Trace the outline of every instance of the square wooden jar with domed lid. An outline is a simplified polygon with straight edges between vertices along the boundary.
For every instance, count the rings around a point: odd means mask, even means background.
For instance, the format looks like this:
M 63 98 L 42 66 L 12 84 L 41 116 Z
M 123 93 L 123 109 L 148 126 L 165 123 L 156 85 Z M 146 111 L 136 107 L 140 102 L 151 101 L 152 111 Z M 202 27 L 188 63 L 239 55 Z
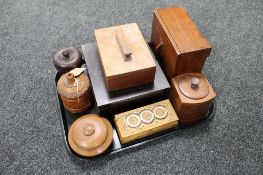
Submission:
M 102 69 L 102 64 L 101 66 L 99 55 L 97 51 L 97 43 L 89 43 L 82 46 L 83 56 L 84 56 L 88 71 L 91 82 L 92 88 L 94 95 L 98 112 L 105 117 L 112 118 L 113 115 L 136 108 L 158 101 L 163 100 L 168 98 L 170 93 L 170 85 L 165 76 L 157 61 L 154 59 L 156 66 L 156 70 L 154 82 L 149 84 L 128 88 L 116 91 L 109 92 L 105 80 L 104 73 Z
M 179 117 L 181 123 L 189 124 L 200 120 L 204 118 L 208 112 L 216 96 L 216 94 L 214 90 L 204 75 L 200 73 L 187 73 L 174 77 L 171 84 L 172 90 L 170 99 L 175 109 L 175 110 Z

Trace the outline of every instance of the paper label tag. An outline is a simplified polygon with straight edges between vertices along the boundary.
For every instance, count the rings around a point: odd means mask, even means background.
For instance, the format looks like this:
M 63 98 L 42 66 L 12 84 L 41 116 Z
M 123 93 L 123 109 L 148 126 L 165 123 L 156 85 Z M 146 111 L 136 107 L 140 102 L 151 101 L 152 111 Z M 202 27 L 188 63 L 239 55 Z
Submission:
M 70 74 L 71 72 L 74 76 L 75 77 L 79 76 L 82 72 L 85 72 L 83 71 L 87 69 L 85 68 L 76 68 L 70 71 Z

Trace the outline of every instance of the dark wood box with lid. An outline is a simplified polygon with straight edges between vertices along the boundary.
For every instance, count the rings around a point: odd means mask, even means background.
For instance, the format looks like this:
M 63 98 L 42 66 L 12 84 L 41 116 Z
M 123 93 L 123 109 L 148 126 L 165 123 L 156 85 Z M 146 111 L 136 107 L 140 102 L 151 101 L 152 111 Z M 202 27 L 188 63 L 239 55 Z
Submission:
M 153 17 L 152 31 L 151 42 L 153 46 L 155 53 L 160 57 L 162 61 L 167 75 L 170 80 L 173 77 L 184 73 L 197 72 L 201 72 L 201 71 L 206 59 L 210 54 L 212 47 L 208 40 L 202 36 L 195 24 L 187 13 L 185 9 L 181 7 L 175 7 L 171 8 L 163 8 L 154 10 Z
M 169 98 L 170 90 L 170 85 L 167 80 L 164 74 L 157 61 L 154 59 L 156 66 L 156 71 L 154 83 L 134 87 L 121 90 L 117 91 L 109 92 L 104 78 L 104 75 L 97 50 L 97 46 L 96 43 L 90 43 L 88 44 L 82 45 L 83 54 L 85 59 L 93 90 L 97 106 L 99 113 L 106 117 L 107 116 L 111 116 L 115 114 L 123 112 L 135 108 L 146 105 L 159 100 L 163 100 Z

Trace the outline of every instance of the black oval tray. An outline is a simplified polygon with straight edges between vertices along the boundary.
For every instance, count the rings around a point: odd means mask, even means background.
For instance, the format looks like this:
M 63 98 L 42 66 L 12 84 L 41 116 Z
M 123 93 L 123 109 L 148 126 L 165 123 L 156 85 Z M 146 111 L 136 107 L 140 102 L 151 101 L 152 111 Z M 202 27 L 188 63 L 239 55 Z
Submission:
M 214 115 L 216 110 L 216 106 L 215 102 L 214 102 L 206 116 L 205 115 L 204 119 L 196 123 L 189 125 L 184 125 L 180 124 L 177 128 L 173 128 L 156 134 L 136 141 L 129 144 L 123 145 L 121 144 L 119 139 L 117 133 L 115 125 L 113 121 L 113 117 L 107 119 L 109 119 L 113 127 L 114 131 L 113 137 L 113 141 L 111 145 L 105 153 L 99 156 L 95 157 L 96 158 L 100 157 L 104 155 L 110 155 L 125 151 L 125 150 L 130 149 L 137 147 L 140 147 L 141 145 L 145 145 L 150 142 L 157 139 L 160 139 L 169 135 L 174 134 L 175 134 L 178 129 L 185 128 L 200 124 L 213 118 Z M 82 113 L 75 115 L 73 115 L 66 111 L 58 94 L 56 90 L 56 84 L 60 76 L 60 75 L 58 72 L 55 78 L 55 91 L 57 99 L 59 117 L 64 138 L 66 148 L 68 153 L 73 156 L 84 160 L 85 159 L 91 160 L 95 158 L 89 158 L 81 156 L 74 152 L 69 146 L 67 137 L 68 135 L 68 131 L 72 123 L 78 118 L 83 115 L 88 114 L 94 113 L 97 114 L 96 106 L 95 101 L 92 108 Z

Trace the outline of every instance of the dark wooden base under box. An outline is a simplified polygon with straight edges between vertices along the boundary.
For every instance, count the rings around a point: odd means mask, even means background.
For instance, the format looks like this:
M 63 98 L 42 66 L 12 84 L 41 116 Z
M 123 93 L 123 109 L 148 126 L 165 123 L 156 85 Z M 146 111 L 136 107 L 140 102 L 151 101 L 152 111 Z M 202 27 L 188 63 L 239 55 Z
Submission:
M 88 44 L 82 45 L 82 49 L 88 70 L 95 98 L 97 105 L 98 112 L 105 117 L 108 118 L 114 114 L 120 113 L 129 110 L 142 106 L 147 105 L 151 103 L 169 98 L 170 89 L 170 85 L 167 80 L 164 74 L 157 61 L 155 59 L 156 65 L 156 69 L 155 80 L 153 84 L 144 85 L 136 87 L 129 88 L 114 92 L 108 92 L 98 53 L 96 43 L 90 43 Z

